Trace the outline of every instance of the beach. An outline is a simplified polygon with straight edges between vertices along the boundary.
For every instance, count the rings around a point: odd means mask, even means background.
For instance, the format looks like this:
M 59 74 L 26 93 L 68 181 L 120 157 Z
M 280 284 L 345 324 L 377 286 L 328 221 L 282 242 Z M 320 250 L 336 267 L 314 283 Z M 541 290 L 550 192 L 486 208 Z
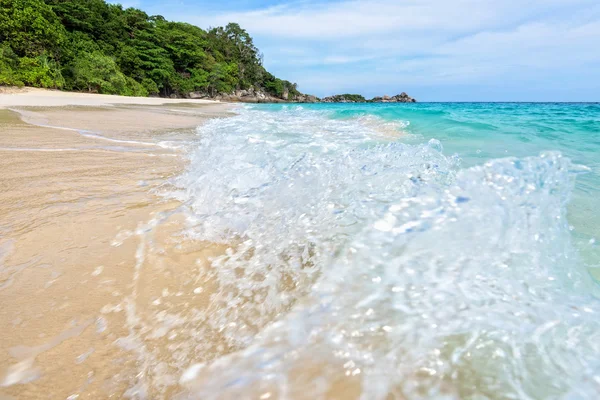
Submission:
M 557 103 L 380 103 L 266 104 L 238 105 L 163 99 L 138 99 L 32 90 L 0 96 L 0 305 L 0 399 L 252 399 L 593 398 L 597 391 L 599 265 L 598 226 L 600 104 Z
M 193 327 L 186 339 L 196 350 L 193 364 L 180 374 L 184 399 L 420 399 L 593 398 L 599 387 L 594 379 L 600 347 L 597 340 L 599 305 L 597 300 L 598 232 L 598 150 L 599 104 L 470 103 L 334 104 L 264 104 L 241 107 L 232 118 L 212 120 L 200 127 L 185 170 L 174 179 L 175 197 L 184 203 L 185 238 L 228 246 L 223 255 L 211 259 L 209 270 L 197 269 L 199 281 L 210 283 L 208 306 L 184 317 Z
M 600 391 L 600 55 L 600 4 L 597 0 L 541 2 L 342 0 L 278 1 L 0 0 L 0 400 L 64 399 L 203 400 L 598 400 Z
M 0 93 L 0 302 L 0 399 L 77 398 L 120 398 L 135 385 L 149 397 L 163 396 L 176 385 L 178 378 L 175 374 L 169 379 L 170 366 L 161 364 L 161 356 L 178 340 L 159 336 L 140 344 L 139 332 L 148 324 L 160 324 L 154 315 L 169 308 L 187 309 L 185 305 L 202 298 L 189 263 L 201 268 L 200 261 L 216 250 L 214 246 L 198 244 L 187 246 L 185 240 L 175 241 L 170 235 L 182 228 L 176 211 L 180 203 L 161 196 L 173 175 L 181 172 L 186 163 L 184 152 L 185 142 L 195 135 L 195 128 L 209 119 L 231 116 L 228 105 L 214 102 L 108 96 L 29 89 Z M 154 254 L 146 253 L 147 261 L 140 260 L 140 246 L 150 222 L 158 218 L 164 221 L 160 231 L 153 231 Z M 140 274 L 140 269 L 159 266 L 161 272 L 153 275 Z M 156 367 L 162 368 L 161 376 L 155 379 L 151 376 Z

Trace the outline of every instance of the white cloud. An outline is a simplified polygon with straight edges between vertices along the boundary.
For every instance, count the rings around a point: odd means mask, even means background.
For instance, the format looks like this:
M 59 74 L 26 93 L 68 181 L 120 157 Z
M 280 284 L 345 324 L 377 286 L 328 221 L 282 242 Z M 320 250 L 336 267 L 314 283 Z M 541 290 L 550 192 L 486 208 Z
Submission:
M 329 40 L 376 35 L 388 35 L 398 33 L 407 33 L 412 36 L 425 33 L 438 35 L 459 34 L 475 30 L 481 30 L 492 26 L 509 24 L 544 13 L 558 11 L 565 8 L 571 9 L 579 5 L 597 5 L 597 0 L 532 0 L 525 2 L 520 0 L 352 0 L 332 3 L 302 2 L 276 6 L 257 10 L 208 16 L 199 16 L 193 19 L 203 26 L 214 25 L 222 25 L 232 21 L 237 22 L 255 35 L 267 35 L 280 37 L 319 40 Z
M 329 3 L 310 0 L 249 11 L 196 16 L 185 15 L 180 18 L 205 27 L 237 22 L 250 32 L 265 55 L 266 66 L 282 77 L 300 83 L 302 88 L 320 95 L 340 91 L 358 82 L 364 87 L 384 86 L 467 85 L 495 85 L 500 81 L 523 86 L 544 80 L 545 85 L 558 85 L 569 75 L 580 74 L 600 88 L 600 53 L 597 49 L 600 38 L 600 3 L 596 0 L 434 0 L 351 0 Z
M 338 55 L 331 55 L 324 58 L 323 61 L 324 64 L 343 64 L 361 62 L 374 59 L 374 56 L 360 56 Z

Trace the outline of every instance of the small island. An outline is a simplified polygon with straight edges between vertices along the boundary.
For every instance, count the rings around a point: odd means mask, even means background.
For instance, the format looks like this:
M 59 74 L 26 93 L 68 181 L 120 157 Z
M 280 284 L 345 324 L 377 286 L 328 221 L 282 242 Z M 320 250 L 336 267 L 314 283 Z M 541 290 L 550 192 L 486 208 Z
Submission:
M 416 103 L 417 101 L 413 98 L 408 95 L 404 92 L 392 97 L 386 95 L 379 97 L 379 96 L 369 100 L 365 99 L 362 95 L 356 94 L 348 94 L 336 95 L 328 97 L 321 99 L 321 102 L 326 103 Z

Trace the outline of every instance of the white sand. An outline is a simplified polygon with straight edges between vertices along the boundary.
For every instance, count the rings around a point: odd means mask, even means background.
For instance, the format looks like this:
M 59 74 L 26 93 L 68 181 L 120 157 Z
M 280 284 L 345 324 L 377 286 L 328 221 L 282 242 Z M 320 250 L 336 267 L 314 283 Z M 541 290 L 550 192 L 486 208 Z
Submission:
M 195 128 L 211 118 L 231 116 L 230 105 L 215 102 L 92 95 L 40 90 L 1 89 L 5 93 L 0 95 L 0 305 L 0 399 L 121 399 L 134 387 L 144 388 L 148 399 L 170 399 L 182 390 L 176 380 L 197 357 L 196 346 L 209 349 L 228 349 L 219 336 L 209 345 L 196 341 L 189 328 L 203 324 L 197 310 L 206 307 L 214 282 L 198 283 L 211 258 L 223 254 L 225 247 L 187 240 L 183 235 L 186 220 L 179 210 L 181 203 L 158 195 L 169 188 L 169 178 L 181 173 L 186 164 L 185 145 L 198 137 Z M 159 332 L 173 312 L 179 322 L 168 327 L 169 335 Z M 169 218 L 147 231 L 150 220 Z
M 135 105 L 152 105 L 175 104 L 187 103 L 196 104 L 214 104 L 219 102 L 208 100 L 175 99 L 140 97 L 131 97 L 107 95 L 80 93 L 30 88 L 17 89 L 11 88 L 6 88 L 0 91 L 0 109 L 14 107 L 42 107 L 65 106 L 99 106 L 122 105 L 126 104 Z

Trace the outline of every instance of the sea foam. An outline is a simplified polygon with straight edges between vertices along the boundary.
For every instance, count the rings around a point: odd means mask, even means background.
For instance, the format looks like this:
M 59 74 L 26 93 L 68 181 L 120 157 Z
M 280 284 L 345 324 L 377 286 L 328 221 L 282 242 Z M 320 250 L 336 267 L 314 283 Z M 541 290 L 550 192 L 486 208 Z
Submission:
M 573 249 L 565 213 L 576 175 L 584 170 L 557 153 L 544 153 L 537 157 L 493 160 L 475 168 L 461 169 L 459 157 L 444 155 L 442 145 L 436 139 L 420 145 L 403 144 L 356 118 L 334 119 L 325 111 L 290 108 L 275 112 L 247 107 L 236 117 L 211 121 L 198 129 L 199 142 L 191 152 L 189 169 L 174 181 L 178 189 L 170 194 L 186 204 L 189 238 L 228 245 L 226 253 L 214 259 L 206 274 L 218 286 L 205 310 L 205 341 L 218 336 L 224 345 L 202 357 L 182 375 L 183 398 L 299 398 L 436 399 L 464 398 L 483 399 L 596 398 L 600 388 L 600 335 L 596 289 Z

